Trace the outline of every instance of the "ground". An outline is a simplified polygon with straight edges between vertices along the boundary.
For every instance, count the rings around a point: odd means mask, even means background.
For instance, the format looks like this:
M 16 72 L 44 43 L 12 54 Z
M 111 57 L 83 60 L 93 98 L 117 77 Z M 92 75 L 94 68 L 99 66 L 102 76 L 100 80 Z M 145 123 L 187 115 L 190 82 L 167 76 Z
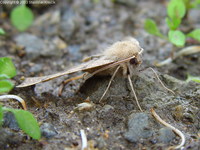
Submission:
M 140 113 L 133 96 L 127 78 L 120 77 L 116 77 L 104 99 L 102 105 L 98 102 L 111 77 L 94 77 L 86 81 L 81 80 L 77 81 L 73 81 L 66 85 L 61 96 L 58 96 L 59 85 L 63 80 L 81 74 L 76 73 L 30 87 L 22 88 L 15 88 L 9 93 L 18 95 L 25 99 L 29 111 L 32 112 L 40 124 L 43 135 L 40 141 L 33 140 L 21 131 L 13 121 L 13 115 L 7 113 L 4 118 L 7 122 L 0 130 L 1 135 L 0 140 L 0 149 L 39 149 L 43 150 L 60 149 L 80 149 L 81 145 L 80 129 L 84 130 L 92 149 L 107 149 L 111 150 L 126 149 L 164 149 L 180 142 L 180 138 L 169 129 L 157 122 L 150 113 L 150 109 L 154 107 L 155 111 L 167 122 L 182 131 L 186 138 L 185 149 L 198 150 L 200 143 L 200 122 L 199 103 L 200 95 L 200 84 L 193 82 L 185 82 L 187 74 L 196 75 L 200 75 L 200 54 L 195 54 L 178 58 L 168 65 L 161 67 L 154 67 L 164 84 L 175 92 L 175 95 L 163 88 L 150 69 L 146 69 L 134 75 L 132 79 L 140 104 L 144 111 Z M 145 1 L 129 0 L 125 2 L 118 0 L 114 3 L 110 0 L 95 1 L 89 0 L 82 1 L 78 0 L 70 1 L 56 1 L 55 5 L 44 6 L 40 5 L 30 5 L 35 15 L 35 22 L 27 31 L 19 33 L 11 24 L 7 16 L 13 7 L 1 6 L 6 13 L 0 20 L 1 27 L 7 32 L 7 36 L 0 37 L 0 52 L 1 56 L 8 56 L 12 58 L 19 74 L 12 80 L 17 85 L 22 82 L 23 77 L 47 75 L 62 71 L 81 63 L 82 58 L 100 53 L 111 44 L 128 36 L 132 36 L 136 38 L 144 49 L 142 68 L 153 66 L 155 62 L 159 62 L 169 57 L 172 51 L 179 50 L 168 42 L 148 34 L 144 29 L 143 25 L 146 18 L 150 18 L 155 19 L 163 33 L 167 33 L 167 27 L 164 19 L 166 15 L 166 1 L 157 1 L 159 0 Z M 184 30 L 189 30 L 200 25 L 199 19 L 200 15 L 199 10 L 193 10 L 189 16 L 189 20 L 190 24 L 185 23 Z M 93 107 L 86 110 L 78 110 L 77 105 L 89 100 Z M 15 101 L 8 100 L 2 103 L 8 107 L 21 108 L 20 104 Z

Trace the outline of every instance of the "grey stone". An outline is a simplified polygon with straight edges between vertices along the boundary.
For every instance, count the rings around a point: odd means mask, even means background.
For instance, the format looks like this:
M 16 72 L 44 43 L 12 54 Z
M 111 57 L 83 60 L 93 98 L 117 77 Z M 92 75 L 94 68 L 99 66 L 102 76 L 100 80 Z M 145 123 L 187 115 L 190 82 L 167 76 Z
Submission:
M 53 125 L 48 123 L 43 123 L 45 124 L 41 125 L 40 129 L 41 129 L 42 136 L 44 136 L 46 138 L 51 138 L 56 135 L 57 135 L 57 132 Z
M 76 19 L 76 14 L 74 12 L 71 8 L 67 8 L 65 12 L 64 12 L 62 17 L 61 18 L 61 19 L 62 20 L 60 25 L 61 33 L 64 35 L 62 36 L 68 38 L 71 37 L 75 30 L 77 25 L 76 26 L 76 21 L 75 17 Z
M 34 72 L 35 73 L 39 72 L 43 69 L 43 65 L 41 64 L 35 64 L 37 65 L 33 65 L 30 69 L 30 72 Z
M 152 136 L 153 135 L 153 131 L 150 129 L 149 124 L 149 118 L 147 114 L 143 113 L 139 113 L 135 114 L 134 113 L 130 115 L 128 122 L 128 130 L 124 135 L 127 140 L 131 142 L 136 142 L 140 140 L 142 138 L 148 138 Z
M 3 123 L 3 127 L 7 127 L 13 130 L 17 131 L 21 130 L 20 129 L 15 118 L 14 114 L 10 112 L 6 112 L 5 114 L 4 112 L 4 117 L 3 121 L 4 119 Z
M 62 55 L 61 51 L 57 49 L 56 44 L 55 45 L 52 41 L 51 43 L 51 39 L 44 39 L 44 40 L 34 35 L 27 33 L 23 33 L 16 36 L 14 40 L 16 41 L 17 45 L 23 46 L 25 48 L 26 54 L 27 57 L 32 60 L 38 58 L 40 56 L 47 56 L 45 57 L 52 56 L 60 56 Z
M 23 46 L 25 48 L 26 54 L 29 59 L 35 59 L 41 55 L 41 53 L 45 46 L 44 42 L 38 37 L 34 35 L 27 33 L 23 33 L 16 36 L 14 40 L 16 41 L 17 45 Z
M 158 141 L 162 143 L 166 143 L 166 144 L 170 142 L 175 138 L 175 134 L 173 132 L 170 128 L 164 127 L 166 128 L 161 128 L 159 131 Z

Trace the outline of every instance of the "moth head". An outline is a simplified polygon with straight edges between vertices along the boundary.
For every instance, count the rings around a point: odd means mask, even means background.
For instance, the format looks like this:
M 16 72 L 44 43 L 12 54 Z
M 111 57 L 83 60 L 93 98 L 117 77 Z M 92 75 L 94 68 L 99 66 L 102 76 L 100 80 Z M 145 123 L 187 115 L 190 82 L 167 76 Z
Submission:
M 142 62 L 142 61 L 141 57 L 135 57 L 131 58 L 129 62 L 131 64 L 129 65 L 135 66 L 139 66 Z
M 129 62 L 130 64 L 130 65 L 138 67 L 136 66 L 138 66 L 142 63 L 142 59 L 143 47 L 142 49 L 139 45 L 139 43 L 137 40 L 138 44 L 138 48 L 141 50 L 137 52 L 139 53 L 137 53 L 131 58 Z

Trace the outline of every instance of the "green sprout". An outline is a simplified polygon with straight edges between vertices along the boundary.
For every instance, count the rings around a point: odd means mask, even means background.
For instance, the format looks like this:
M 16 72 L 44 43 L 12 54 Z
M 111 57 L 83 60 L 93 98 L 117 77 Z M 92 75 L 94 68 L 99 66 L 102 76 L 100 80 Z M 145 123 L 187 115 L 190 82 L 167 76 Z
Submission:
M 167 40 L 173 44 L 178 47 L 182 47 L 185 46 L 186 40 L 189 37 L 194 39 L 198 41 L 200 41 L 200 29 L 195 29 L 189 33 L 187 34 L 179 30 L 179 28 L 183 20 L 187 13 L 191 8 L 195 8 L 200 4 L 200 0 L 195 0 L 197 1 L 192 2 L 192 0 L 170 0 L 170 1 L 167 7 L 167 12 L 166 23 L 169 29 L 167 35 L 163 35 L 159 30 L 154 20 L 150 19 L 146 19 L 144 25 L 145 30 L 150 34 L 154 35 Z
M 6 34 L 4 30 L 1 28 L 0 29 L 0 35 L 5 35 Z
M 200 83 L 200 77 L 196 76 L 192 76 L 188 74 L 186 81 L 187 82 L 193 81 L 196 82 Z
M 34 139 L 40 140 L 39 139 L 41 138 L 41 134 L 39 126 L 37 121 L 32 114 L 28 111 L 27 111 L 20 109 L 15 109 L 3 107 L 0 104 L 0 125 L 2 125 L 3 121 L 3 113 L 8 111 L 13 113 L 17 122 L 17 123 L 22 130 L 27 134 Z
M 10 91 L 14 86 L 14 85 L 9 79 L 15 76 L 16 74 L 16 70 L 14 64 L 12 62 L 11 58 L 6 57 L 2 57 L 1 59 L 0 57 L 0 94 L 6 93 Z
M 34 18 L 34 16 L 32 10 L 25 5 L 20 5 L 16 7 L 12 10 L 10 18 L 13 25 L 20 31 L 24 31 L 29 27 L 32 25 Z
M 34 139 L 40 139 L 41 135 L 40 129 L 37 121 L 31 113 L 27 111 L 19 109 L 15 109 L 3 107 L 0 103 L 0 128 L 3 123 L 3 113 L 9 111 L 13 113 L 18 124 L 21 129 L 31 137 Z M 12 58 L 5 57 L 1 57 L 0 60 L 0 94 L 3 94 L 9 92 L 14 86 L 14 84 L 9 80 L 12 78 L 16 75 L 16 69 L 11 59 Z M 2 95 L 1 97 L 0 95 L 0 99 L 11 98 L 17 99 L 21 102 L 24 108 L 26 108 L 25 105 L 23 105 L 22 100 L 24 100 L 15 95 Z

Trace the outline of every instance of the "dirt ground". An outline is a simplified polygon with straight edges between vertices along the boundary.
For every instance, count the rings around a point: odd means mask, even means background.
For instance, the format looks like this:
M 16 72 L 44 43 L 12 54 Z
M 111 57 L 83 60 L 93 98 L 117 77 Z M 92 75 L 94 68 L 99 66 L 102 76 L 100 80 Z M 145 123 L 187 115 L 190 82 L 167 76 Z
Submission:
M 6 114 L 3 119 L 8 121 L 0 130 L 0 149 L 24 150 L 28 149 L 47 150 L 59 149 L 60 150 L 70 150 L 81 149 L 81 142 L 80 129 L 84 130 L 91 150 L 97 149 L 102 150 L 110 150 L 157 149 L 161 150 L 173 145 L 177 145 L 181 139 L 169 129 L 157 122 L 150 113 L 150 109 L 154 107 L 156 112 L 167 122 L 182 131 L 186 138 L 186 142 L 183 149 L 192 150 L 196 150 L 200 148 L 200 113 L 199 109 L 200 103 L 200 84 L 193 82 L 185 82 L 187 74 L 199 76 L 200 72 L 200 54 L 192 55 L 178 58 L 168 65 L 159 68 L 153 67 L 158 73 L 161 79 L 166 86 L 174 91 L 175 95 L 163 88 L 150 69 L 139 72 L 132 77 L 132 81 L 141 106 L 145 112 L 140 112 L 132 94 L 127 78 L 116 77 L 104 99 L 103 104 L 99 104 L 99 100 L 105 90 L 110 79 L 110 76 L 102 77 L 93 77 L 85 81 L 81 80 L 73 81 L 66 85 L 61 96 L 58 96 L 59 85 L 63 80 L 80 74 L 80 72 L 64 76 L 47 82 L 24 88 L 15 88 L 9 93 L 18 95 L 25 99 L 28 107 L 28 110 L 34 114 L 40 124 L 43 138 L 39 141 L 33 140 L 21 131 L 13 120 L 12 114 Z M 168 42 L 150 35 L 144 31 L 144 22 L 146 18 L 153 18 L 158 24 L 163 33 L 167 33 L 167 27 L 165 23 L 166 9 L 166 1 L 153 0 L 149 1 L 141 0 L 128 0 L 125 2 L 121 0 L 116 0 L 115 3 L 110 0 L 103 0 L 99 1 L 91 0 L 61 0 L 51 5 L 29 5 L 34 12 L 35 18 L 34 24 L 25 32 L 18 32 L 11 24 L 7 16 L 12 8 L 7 6 L 1 6 L 0 11 L 8 13 L 0 18 L 0 26 L 7 32 L 7 36 L 0 37 L 0 56 L 7 56 L 12 57 L 18 72 L 17 76 L 12 80 L 17 85 L 22 82 L 23 77 L 48 75 L 62 71 L 81 63 L 82 58 L 100 53 L 111 44 L 128 36 L 132 36 L 136 38 L 144 49 L 142 68 L 153 66 L 154 63 L 165 59 L 171 54 L 172 50 L 178 50 Z M 194 10 L 189 15 L 189 23 L 185 22 L 183 28 L 186 31 L 200 26 L 200 10 Z M 88 100 L 92 103 L 92 108 L 85 110 L 78 110 L 77 105 Z M 21 108 L 20 104 L 15 101 L 8 100 L 4 105 L 8 107 Z

